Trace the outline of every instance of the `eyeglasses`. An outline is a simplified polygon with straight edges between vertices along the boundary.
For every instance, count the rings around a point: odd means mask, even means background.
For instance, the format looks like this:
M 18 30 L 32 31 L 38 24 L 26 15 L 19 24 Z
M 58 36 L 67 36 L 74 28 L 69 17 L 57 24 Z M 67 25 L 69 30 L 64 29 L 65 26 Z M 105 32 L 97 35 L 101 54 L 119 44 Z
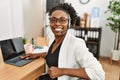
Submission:
M 61 24 L 65 24 L 68 20 L 68 18 L 64 18 L 62 17 L 58 19 L 53 17 L 54 18 L 49 18 L 50 22 L 50 23 L 54 23 L 54 24 L 58 22 Z

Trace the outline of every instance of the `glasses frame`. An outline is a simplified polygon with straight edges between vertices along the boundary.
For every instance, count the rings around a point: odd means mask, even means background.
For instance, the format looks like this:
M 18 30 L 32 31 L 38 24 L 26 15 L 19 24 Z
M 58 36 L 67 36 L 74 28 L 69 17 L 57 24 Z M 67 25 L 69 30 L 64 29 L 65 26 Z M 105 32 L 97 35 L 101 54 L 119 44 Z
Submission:
M 55 24 L 58 22 L 61 24 L 64 24 L 70 19 L 66 18 L 62 18 L 64 17 L 57 19 L 59 18 L 53 18 L 55 17 L 51 18 L 53 17 L 49 18 L 50 22 L 50 23 Z

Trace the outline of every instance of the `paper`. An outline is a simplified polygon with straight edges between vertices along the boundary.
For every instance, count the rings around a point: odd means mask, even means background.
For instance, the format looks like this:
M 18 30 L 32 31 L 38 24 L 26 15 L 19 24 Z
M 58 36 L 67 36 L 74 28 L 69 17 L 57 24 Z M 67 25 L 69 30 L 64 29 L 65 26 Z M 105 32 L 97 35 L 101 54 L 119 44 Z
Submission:
M 49 47 L 47 46 L 43 46 L 43 48 L 39 49 L 41 48 L 38 48 L 34 49 L 32 53 L 37 53 L 48 52 Z

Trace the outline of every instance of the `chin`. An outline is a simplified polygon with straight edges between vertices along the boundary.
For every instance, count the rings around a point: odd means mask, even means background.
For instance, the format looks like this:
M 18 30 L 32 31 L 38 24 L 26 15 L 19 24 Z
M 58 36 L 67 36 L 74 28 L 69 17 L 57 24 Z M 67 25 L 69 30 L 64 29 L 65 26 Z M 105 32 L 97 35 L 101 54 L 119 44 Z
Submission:
M 63 34 L 61 33 L 57 34 L 54 36 L 59 37 L 64 36 L 66 33 Z

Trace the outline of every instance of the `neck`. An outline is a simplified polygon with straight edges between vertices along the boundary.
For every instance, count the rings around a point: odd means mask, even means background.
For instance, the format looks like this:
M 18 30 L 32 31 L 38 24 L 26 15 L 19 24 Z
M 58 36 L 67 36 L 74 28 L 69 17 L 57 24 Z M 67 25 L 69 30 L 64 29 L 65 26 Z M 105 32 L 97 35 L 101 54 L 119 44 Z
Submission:
M 63 36 L 55 36 L 55 43 L 60 43 L 62 40 L 63 42 L 63 40 L 65 37 L 65 35 L 61 35 Z
M 55 43 L 53 44 L 52 53 L 53 53 L 63 40 L 64 40 L 65 36 L 66 35 L 61 35 L 63 36 L 55 36 Z

